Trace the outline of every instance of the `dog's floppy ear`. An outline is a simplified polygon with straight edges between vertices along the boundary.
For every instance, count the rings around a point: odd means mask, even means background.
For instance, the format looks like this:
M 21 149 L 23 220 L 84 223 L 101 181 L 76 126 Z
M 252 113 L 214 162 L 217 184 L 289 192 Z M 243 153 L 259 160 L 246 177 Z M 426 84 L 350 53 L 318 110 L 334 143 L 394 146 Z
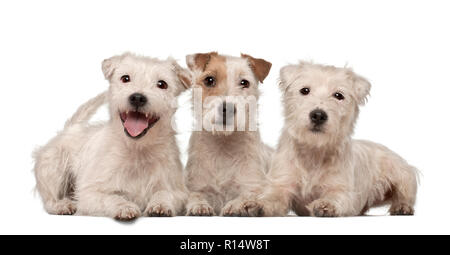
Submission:
M 358 104 L 363 105 L 367 102 L 367 98 L 370 93 L 371 85 L 369 81 L 365 78 L 357 74 L 350 70 L 349 73 L 354 85 L 354 89 L 356 98 Z
M 180 82 L 184 87 L 186 89 L 190 88 L 192 84 L 192 77 L 190 71 L 186 69 L 181 67 L 175 60 L 171 60 L 174 62 L 172 62 L 173 64 L 174 70 Z
M 216 52 L 211 52 L 207 53 L 200 53 L 189 55 L 186 56 L 186 63 L 190 70 L 197 70 L 204 71 L 212 56 L 216 56 L 219 54 Z
M 103 60 L 102 65 L 102 69 L 105 79 L 110 80 L 111 76 L 113 75 L 114 71 L 116 68 L 119 60 L 119 56 L 113 56 L 113 57 Z
M 286 90 L 288 86 L 294 82 L 300 70 L 300 65 L 296 65 L 290 64 L 292 65 L 287 65 L 281 68 L 280 71 L 280 85 L 281 89 Z
M 263 59 L 255 58 L 249 55 L 241 53 L 241 57 L 243 58 L 247 58 L 251 68 L 255 75 L 258 80 L 262 83 L 269 73 L 272 65 L 271 63 Z

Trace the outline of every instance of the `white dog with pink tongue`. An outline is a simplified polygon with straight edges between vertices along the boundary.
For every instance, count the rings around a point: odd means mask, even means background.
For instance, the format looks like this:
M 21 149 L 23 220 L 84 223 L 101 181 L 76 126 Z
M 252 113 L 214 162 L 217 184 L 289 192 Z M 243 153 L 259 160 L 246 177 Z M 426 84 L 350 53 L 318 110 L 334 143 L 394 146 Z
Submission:
M 103 74 L 110 83 L 110 89 L 80 107 L 77 112 L 66 124 L 65 128 L 46 145 L 35 152 L 35 172 L 37 183 L 37 189 L 42 198 L 46 211 L 51 214 L 73 214 L 103 216 L 113 217 L 120 220 L 131 220 L 143 214 L 150 216 L 172 216 L 184 213 L 186 194 L 182 172 L 182 167 L 171 119 L 176 110 L 172 103 L 180 93 L 189 87 L 191 78 L 189 72 L 181 67 L 172 59 L 159 60 L 127 53 L 105 60 L 102 65 Z M 104 102 L 109 102 L 110 121 L 94 125 L 88 124 L 89 119 Z

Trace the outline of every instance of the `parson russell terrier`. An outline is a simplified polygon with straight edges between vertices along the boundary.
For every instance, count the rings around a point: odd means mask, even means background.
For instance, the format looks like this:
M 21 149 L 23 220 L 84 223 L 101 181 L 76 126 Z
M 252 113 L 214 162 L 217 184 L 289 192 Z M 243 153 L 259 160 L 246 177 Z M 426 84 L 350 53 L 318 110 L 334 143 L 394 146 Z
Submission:
M 262 143 L 256 124 L 255 116 L 259 94 L 259 86 L 269 73 L 271 66 L 269 62 L 243 54 L 239 57 L 220 55 L 216 52 L 193 54 L 186 56 L 187 64 L 193 75 L 193 91 L 194 111 L 196 123 L 200 125 L 191 135 L 186 170 L 188 188 L 191 192 L 187 204 L 187 215 L 200 216 L 222 215 L 227 216 L 258 216 L 260 212 L 253 207 L 253 202 L 245 202 L 253 200 L 255 195 L 262 192 L 262 184 L 265 179 L 265 174 L 269 167 L 272 149 Z M 196 106 L 197 96 L 203 106 L 200 111 Z
M 414 213 L 417 185 L 417 170 L 398 155 L 382 145 L 367 141 L 353 140 L 351 137 L 359 111 L 359 106 L 365 104 L 371 85 L 367 80 L 347 68 L 339 68 L 303 62 L 297 65 L 289 65 L 282 68 L 280 75 L 280 85 L 283 95 L 285 125 L 268 175 L 271 183 L 259 198 L 257 205 L 264 216 L 285 216 L 290 208 L 299 215 L 328 216 L 352 216 L 364 214 L 369 208 L 390 203 L 390 215 L 410 215 Z
M 103 61 L 102 70 L 110 85 L 109 91 L 102 94 L 84 104 L 66 124 L 64 129 L 46 145 L 35 152 L 35 165 L 34 170 L 37 182 L 37 189 L 42 198 L 46 211 L 51 214 L 73 214 L 115 217 L 120 220 L 131 220 L 143 214 L 150 216 L 169 216 L 185 214 L 184 209 L 187 193 L 183 179 L 182 167 L 172 125 L 172 116 L 176 109 L 172 103 L 178 94 L 190 87 L 191 76 L 188 70 L 181 68 L 173 59 L 161 60 L 126 53 Z M 105 101 L 109 103 L 110 120 L 104 123 L 93 125 L 87 121 Z

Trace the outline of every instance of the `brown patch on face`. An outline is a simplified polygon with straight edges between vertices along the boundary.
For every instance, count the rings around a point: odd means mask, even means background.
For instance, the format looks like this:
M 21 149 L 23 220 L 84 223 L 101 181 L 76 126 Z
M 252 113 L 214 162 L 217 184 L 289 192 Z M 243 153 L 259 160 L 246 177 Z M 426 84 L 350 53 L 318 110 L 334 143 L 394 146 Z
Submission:
M 254 58 L 249 55 L 240 53 L 242 58 L 247 58 L 251 68 L 255 75 L 258 80 L 262 83 L 269 73 L 270 70 L 272 65 L 271 63 L 263 59 Z
M 202 100 L 204 101 L 206 97 L 213 96 L 225 96 L 227 92 L 227 78 L 226 57 L 216 54 L 209 54 L 209 60 L 205 64 L 203 72 L 200 76 L 197 77 L 195 84 L 202 86 Z M 213 77 L 215 80 L 215 85 L 210 87 L 205 85 L 204 81 L 208 77 Z M 196 60 L 198 54 L 195 57 Z M 203 56 L 199 58 L 204 58 Z
M 187 62 L 188 66 L 191 70 L 198 69 L 205 71 L 206 66 L 207 66 L 213 56 L 218 56 L 218 53 L 216 52 L 210 52 L 208 53 L 199 53 L 195 54 L 193 58 L 193 62 Z

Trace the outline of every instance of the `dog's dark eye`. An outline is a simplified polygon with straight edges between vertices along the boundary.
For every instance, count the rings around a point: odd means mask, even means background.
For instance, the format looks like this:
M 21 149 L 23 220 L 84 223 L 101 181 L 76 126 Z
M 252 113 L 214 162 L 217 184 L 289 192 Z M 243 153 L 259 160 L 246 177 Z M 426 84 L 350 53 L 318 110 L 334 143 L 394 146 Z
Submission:
M 244 88 L 248 88 L 250 84 L 248 80 L 243 79 L 242 81 L 241 79 L 240 85 Z
M 158 88 L 163 89 L 167 89 L 168 87 L 167 83 L 163 80 L 159 80 L 157 83 Z
M 209 87 L 211 87 L 215 86 L 216 82 L 214 77 L 210 76 L 206 77 L 204 80 L 204 84 Z
M 337 99 L 340 100 L 344 100 L 345 98 L 341 93 L 337 92 L 336 93 L 335 92 L 333 96 Z
M 306 87 L 301 89 L 300 88 L 300 93 L 303 95 L 308 95 L 310 93 L 310 89 Z
M 124 75 L 121 77 L 121 81 L 124 83 L 126 83 L 130 82 L 130 76 L 128 75 Z

